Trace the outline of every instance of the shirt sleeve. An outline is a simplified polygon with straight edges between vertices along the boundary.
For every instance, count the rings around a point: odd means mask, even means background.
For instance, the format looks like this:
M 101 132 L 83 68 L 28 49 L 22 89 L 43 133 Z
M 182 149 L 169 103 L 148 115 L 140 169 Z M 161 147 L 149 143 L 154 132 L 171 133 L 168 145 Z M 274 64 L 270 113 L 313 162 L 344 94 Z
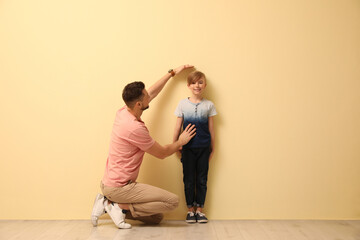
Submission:
M 180 102 L 177 107 L 174 113 L 177 117 L 183 117 L 183 114 L 181 106 L 181 102 Z
M 217 115 L 217 112 L 213 103 L 211 101 L 209 109 L 209 114 L 208 115 L 209 117 Z
M 129 136 L 128 141 L 139 148 L 143 151 L 145 151 L 152 147 L 155 142 L 155 141 L 150 135 L 148 130 L 145 125 L 144 125 L 133 131 Z

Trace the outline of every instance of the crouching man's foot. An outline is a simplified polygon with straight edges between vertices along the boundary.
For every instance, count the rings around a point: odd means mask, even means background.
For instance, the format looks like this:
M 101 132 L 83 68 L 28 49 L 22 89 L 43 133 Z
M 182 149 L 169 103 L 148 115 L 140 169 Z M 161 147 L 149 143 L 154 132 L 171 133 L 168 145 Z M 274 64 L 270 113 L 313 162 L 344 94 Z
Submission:
M 105 209 L 107 213 L 108 213 L 115 224 L 118 228 L 123 229 L 127 229 L 131 228 L 131 225 L 125 222 L 125 215 L 126 215 L 117 203 L 111 203 L 109 204 L 108 200 L 105 200 Z
M 94 227 L 96 227 L 98 223 L 98 218 L 102 215 L 106 213 L 104 203 L 106 198 L 102 195 L 98 193 L 95 199 L 91 216 L 91 221 Z

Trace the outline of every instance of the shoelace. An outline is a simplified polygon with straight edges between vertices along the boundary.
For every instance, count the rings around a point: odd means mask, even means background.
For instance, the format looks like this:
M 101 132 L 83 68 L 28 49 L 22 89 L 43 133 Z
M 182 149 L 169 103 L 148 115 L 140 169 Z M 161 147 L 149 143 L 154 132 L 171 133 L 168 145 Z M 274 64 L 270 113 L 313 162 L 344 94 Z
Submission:
M 201 212 L 197 212 L 197 214 L 201 217 L 205 217 L 205 214 Z
M 188 214 L 192 217 L 195 215 L 194 212 L 188 212 Z

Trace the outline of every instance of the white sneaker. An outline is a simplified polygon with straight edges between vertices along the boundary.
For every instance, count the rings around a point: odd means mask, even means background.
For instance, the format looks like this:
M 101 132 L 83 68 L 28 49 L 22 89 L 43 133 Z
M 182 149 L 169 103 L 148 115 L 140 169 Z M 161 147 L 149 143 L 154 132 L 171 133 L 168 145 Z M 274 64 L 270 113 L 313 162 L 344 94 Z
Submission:
M 96 227 L 98 222 L 98 218 L 102 215 L 105 214 L 105 208 L 104 204 L 105 198 L 103 195 L 99 194 L 98 193 L 95 199 L 91 216 L 91 221 L 94 227 Z
M 106 201 L 105 199 L 105 209 L 107 213 L 108 213 L 115 224 L 118 228 L 123 229 L 127 229 L 131 228 L 131 225 L 125 222 L 125 215 L 122 211 L 122 210 L 118 205 L 116 202 L 115 204 L 113 203 L 109 204 L 107 199 Z

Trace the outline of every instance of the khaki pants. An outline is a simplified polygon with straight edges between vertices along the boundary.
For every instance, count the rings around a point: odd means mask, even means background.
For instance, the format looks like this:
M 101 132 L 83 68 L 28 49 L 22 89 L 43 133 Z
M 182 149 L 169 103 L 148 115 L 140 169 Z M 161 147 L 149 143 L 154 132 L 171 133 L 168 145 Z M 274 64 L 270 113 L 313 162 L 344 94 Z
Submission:
M 127 213 L 126 218 L 130 219 L 139 220 L 143 222 L 153 224 L 159 224 L 163 217 L 162 213 L 167 212 L 173 210 L 178 206 L 179 202 L 178 196 L 172 193 L 162 189 L 149 185 L 141 183 L 133 182 L 135 183 L 130 183 L 122 187 L 110 187 L 106 186 L 101 182 L 100 186 L 103 193 L 110 201 L 117 203 L 122 203 L 129 204 L 130 212 Z

